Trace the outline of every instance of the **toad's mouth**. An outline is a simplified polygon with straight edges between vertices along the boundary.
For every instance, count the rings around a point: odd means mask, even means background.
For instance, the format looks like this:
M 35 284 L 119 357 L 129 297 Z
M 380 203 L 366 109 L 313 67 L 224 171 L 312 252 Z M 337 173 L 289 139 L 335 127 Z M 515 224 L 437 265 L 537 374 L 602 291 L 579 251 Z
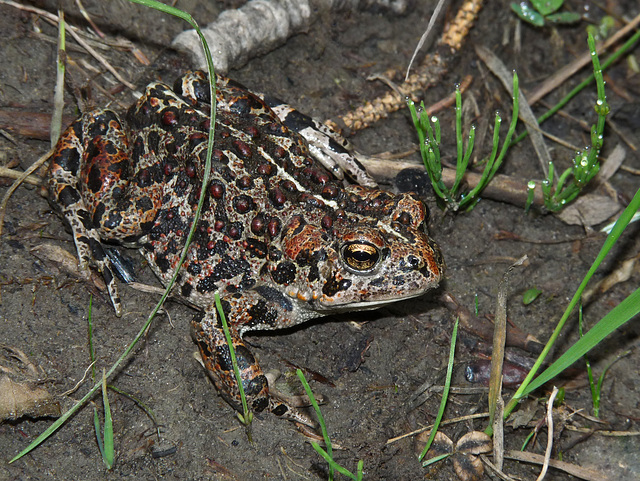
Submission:
M 382 296 L 377 298 L 358 301 L 350 301 L 344 298 L 338 299 L 321 298 L 314 302 L 314 308 L 319 312 L 335 313 L 338 312 L 356 311 L 373 310 L 385 306 L 389 304 L 419 297 L 432 289 L 430 288 L 412 292 L 402 295 L 394 294 L 395 295 Z

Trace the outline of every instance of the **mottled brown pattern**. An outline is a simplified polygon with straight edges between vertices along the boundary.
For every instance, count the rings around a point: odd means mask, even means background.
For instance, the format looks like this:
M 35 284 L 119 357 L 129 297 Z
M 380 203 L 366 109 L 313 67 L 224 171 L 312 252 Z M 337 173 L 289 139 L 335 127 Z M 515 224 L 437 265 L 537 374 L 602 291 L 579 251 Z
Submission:
M 396 195 L 376 189 L 345 185 L 311 157 L 305 138 L 290 129 L 259 96 L 223 78 L 218 78 L 215 150 L 207 199 L 175 292 L 203 311 L 191 324 L 206 367 L 222 395 L 237 409 L 240 404 L 238 387 L 232 373 L 229 354 L 213 299 L 215 291 L 221 295 L 250 404 L 255 411 L 268 410 L 297 421 L 310 422 L 293 408 L 271 397 L 264 373 L 241 338 L 249 330 L 282 328 L 335 312 L 364 309 L 415 296 L 437 286 L 443 274 L 443 262 L 438 248 L 425 233 L 427 210 L 423 203 L 409 194 Z M 104 274 L 116 312 L 122 313 L 115 281 L 101 245 L 101 239 L 137 242 L 156 275 L 166 284 L 175 272 L 194 214 L 200 193 L 210 121 L 208 86 L 204 74 L 195 71 L 178 80 L 174 89 L 158 82 L 148 86 L 145 93 L 123 118 L 108 110 L 88 112 L 65 132 L 52 159 L 49 181 L 51 195 L 72 227 L 81 265 L 95 264 Z M 280 110 L 292 116 L 291 109 Z

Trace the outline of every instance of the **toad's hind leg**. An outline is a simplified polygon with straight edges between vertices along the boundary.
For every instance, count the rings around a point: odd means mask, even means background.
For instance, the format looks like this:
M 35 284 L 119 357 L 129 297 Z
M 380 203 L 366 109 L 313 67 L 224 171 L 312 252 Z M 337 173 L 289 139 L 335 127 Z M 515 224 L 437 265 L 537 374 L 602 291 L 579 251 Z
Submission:
M 115 112 L 105 110 L 86 113 L 63 133 L 52 156 L 49 171 L 49 190 L 51 201 L 60 207 L 63 215 L 71 226 L 81 269 L 86 269 L 90 264 L 95 265 L 104 277 L 116 314 L 121 315 L 122 307 L 114 276 L 100 239 L 121 240 L 140 235 L 142 231 L 142 222 L 151 220 L 155 215 L 155 203 L 148 200 L 160 197 L 156 192 L 140 194 L 139 176 L 131 162 L 129 144 L 125 130 Z M 137 181 L 131 182 L 132 176 Z
M 242 403 L 233 368 L 230 352 L 216 307 L 212 305 L 210 310 L 197 316 L 192 322 L 193 335 L 201 353 L 202 359 L 210 377 L 223 398 L 238 411 L 242 411 Z M 285 401 L 275 399 L 270 394 L 267 379 L 257 361 L 238 333 L 234 326 L 230 324 L 229 329 L 244 391 L 249 408 L 256 412 L 269 411 L 281 417 L 313 427 L 317 427 L 310 419 Z

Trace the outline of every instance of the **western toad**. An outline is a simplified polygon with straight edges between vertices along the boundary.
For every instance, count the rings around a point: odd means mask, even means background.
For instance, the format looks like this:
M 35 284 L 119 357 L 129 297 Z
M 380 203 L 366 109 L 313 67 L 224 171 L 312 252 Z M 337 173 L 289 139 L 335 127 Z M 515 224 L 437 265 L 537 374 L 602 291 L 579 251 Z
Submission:
M 220 76 L 217 80 L 217 113 L 211 177 L 197 230 L 172 293 L 202 310 L 192 322 L 194 335 L 209 373 L 222 396 L 238 410 L 240 399 L 224 335 L 214 302 L 214 292 L 219 292 L 229 324 L 248 399 L 253 411 L 267 410 L 281 416 L 305 422 L 306 418 L 285 402 L 270 397 L 266 377 L 241 337 L 249 330 L 285 328 L 313 318 L 344 311 L 368 309 L 420 295 L 437 286 L 443 274 L 443 262 L 439 249 L 426 234 L 426 206 L 410 194 L 398 194 L 342 183 L 310 156 L 308 144 L 303 137 L 286 126 L 261 97 Z M 165 285 L 174 274 L 199 198 L 209 130 L 209 88 L 206 75 L 196 71 L 178 79 L 173 89 L 162 83 L 152 83 L 122 119 L 111 110 L 97 110 L 86 113 L 64 132 L 52 157 L 49 175 L 50 196 L 71 226 L 81 266 L 96 265 L 105 278 L 116 313 L 121 315 L 121 305 L 111 267 L 106 259 L 101 240 L 138 245 L 155 273 Z M 308 118 L 286 108 L 289 124 L 309 126 Z

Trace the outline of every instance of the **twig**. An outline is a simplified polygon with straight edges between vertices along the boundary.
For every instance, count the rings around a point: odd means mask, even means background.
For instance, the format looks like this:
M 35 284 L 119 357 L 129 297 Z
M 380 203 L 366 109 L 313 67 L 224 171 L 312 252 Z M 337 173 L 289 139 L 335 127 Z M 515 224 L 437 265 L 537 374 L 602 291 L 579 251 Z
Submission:
M 10 198 L 13 193 L 27 177 L 45 163 L 52 154 L 54 149 L 52 148 L 45 154 L 32 164 L 11 186 L 6 192 L 0 205 L 0 237 L 2 236 L 3 224 L 7 205 Z
M 530 92 L 527 97 L 530 105 L 533 105 L 585 66 L 591 63 L 591 56 L 588 51 L 578 58 L 555 73 Z M 618 31 L 603 44 L 597 47 L 597 51 L 599 55 L 636 28 L 640 23 L 640 13 L 627 25 Z
M 105 58 L 97 52 L 84 40 L 80 36 L 77 28 L 67 25 L 67 30 L 80 45 L 100 63 L 120 82 L 131 90 L 135 90 L 135 86 L 131 83 L 125 80 Z M 33 7 L 22 5 L 9 0 L 0 0 L 0 3 L 8 5 L 18 9 L 37 14 L 54 21 L 55 22 L 59 22 L 59 17 L 44 10 Z
M 521 119 L 525 124 L 529 133 L 534 148 L 538 157 L 544 177 L 547 177 L 548 167 L 551 157 L 538 126 L 536 118 L 521 90 L 519 93 L 520 105 L 519 115 Z M 512 94 L 512 77 L 500 59 L 487 48 L 480 46 L 476 46 L 476 53 L 485 63 L 495 76 L 496 75 L 506 89 Z M 534 126 L 537 128 L 530 128 Z
M 78 381 L 74 387 L 64 392 L 60 395 L 61 397 L 70 395 L 71 394 L 77 390 L 84 381 L 92 367 L 94 366 L 97 361 L 95 359 L 86 369 L 81 379 Z
M 439 42 L 439 46 L 434 53 L 427 55 L 423 60 L 418 74 L 411 74 L 406 81 L 398 86 L 398 91 L 391 91 L 365 104 L 346 114 L 339 119 L 349 128 L 354 131 L 363 129 L 386 117 L 391 113 L 405 107 L 407 98 L 417 101 L 417 94 L 438 83 L 447 71 L 448 60 L 444 57 L 460 49 L 482 6 L 484 0 L 467 0 L 461 7 L 454 21 L 448 25 Z M 390 79 L 396 75 L 396 71 L 389 71 L 384 75 Z
M 459 422 L 475 419 L 479 419 L 488 417 L 488 413 L 476 413 L 476 414 L 454 418 L 441 422 L 440 425 L 441 426 L 458 423 Z M 386 445 L 391 444 L 403 439 L 409 437 L 416 435 L 433 428 L 433 424 L 419 429 L 387 440 Z
M 546 475 L 550 462 L 553 445 L 553 405 L 556 397 L 559 391 L 557 387 L 554 386 L 553 390 L 548 400 L 547 407 L 547 430 L 548 434 L 547 443 L 544 460 L 541 472 L 536 481 L 542 481 Z
M 610 478 L 604 474 L 604 473 L 574 465 L 566 462 L 555 460 L 550 460 L 549 464 L 550 466 L 582 479 L 589 481 L 610 481 Z M 528 452 L 514 451 L 505 451 L 505 458 L 511 459 L 519 461 L 537 464 L 542 464 L 544 461 L 544 456 Z
M 20 172 L 15 170 L 0 166 L 0 177 L 8 178 L 13 179 L 20 179 L 24 174 L 24 172 Z M 30 175 L 23 179 L 24 182 L 35 186 L 39 186 L 42 185 L 42 179 L 39 177 L 34 175 Z

